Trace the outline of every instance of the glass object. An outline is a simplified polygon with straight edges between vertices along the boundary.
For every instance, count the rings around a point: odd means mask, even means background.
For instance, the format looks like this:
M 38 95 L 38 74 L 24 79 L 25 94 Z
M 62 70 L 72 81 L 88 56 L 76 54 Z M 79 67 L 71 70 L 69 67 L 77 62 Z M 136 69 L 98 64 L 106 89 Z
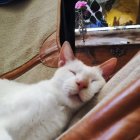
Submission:
M 106 45 L 127 44 L 136 44 L 140 43 L 140 38 L 139 40 L 140 32 L 140 4 L 139 0 L 88 0 L 81 0 L 83 1 L 78 1 L 75 6 L 75 28 L 76 42 L 76 46 L 81 44 L 82 45 L 92 45 L 92 44 L 96 46 L 99 45 Z M 82 22 L 82 27 L 81 25 Z M 84 42 L 83 40 L 84 37 Z

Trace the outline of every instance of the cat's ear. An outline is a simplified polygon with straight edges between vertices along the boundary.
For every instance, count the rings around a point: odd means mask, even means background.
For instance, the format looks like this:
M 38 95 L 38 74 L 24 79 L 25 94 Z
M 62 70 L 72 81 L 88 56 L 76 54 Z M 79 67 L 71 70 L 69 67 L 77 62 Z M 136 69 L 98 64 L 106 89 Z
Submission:
M 64 65 L 69 61 L 71 61 L 75 59 L 75 57 L 70 45 L 68 41 L 65 41 L 63 45 L 62 46 L 60 53 L 58 65 L 60 67 Z
M 113 73 L 115 69 L 117 62 L 117 58 L 112 58 L 106 61 L 100 65 L 99 66 L 100 70 L 101 69 L 103 77 L 106 79 L 104 80 L 108 80 Z

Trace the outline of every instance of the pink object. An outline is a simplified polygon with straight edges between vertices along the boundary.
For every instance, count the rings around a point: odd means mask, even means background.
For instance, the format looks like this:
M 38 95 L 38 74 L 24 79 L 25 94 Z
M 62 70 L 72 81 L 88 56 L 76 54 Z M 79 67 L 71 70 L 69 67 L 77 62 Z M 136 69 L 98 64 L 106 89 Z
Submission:
M 76 9 L 79 9 L 86 6 L 87 4 L 87 2 L 83 1 L 78 1 L 75 6 Z
M 81 90 L 85 88 L 87 88 L 88 84 L 87 82 L 83 81 L 77 81 L 76 83 L 78 87 L 79 90 Z

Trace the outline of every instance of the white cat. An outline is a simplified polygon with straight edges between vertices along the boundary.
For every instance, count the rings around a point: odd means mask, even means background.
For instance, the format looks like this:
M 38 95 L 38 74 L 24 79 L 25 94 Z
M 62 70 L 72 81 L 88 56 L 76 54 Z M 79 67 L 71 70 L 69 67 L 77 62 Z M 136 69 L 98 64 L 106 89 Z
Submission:
M 63 131 L 70 119 L 74 112 L 77 110 L 88 101 L 102 88 L 105 83 L 105 80 L 102 75 L 103 73 L 106 77 L 112 70 L 117 59 L 112 59 L 106 62 L 99 66 L 91 67 L 87 66 L 80 61 L 74 57 L 70 46 L 68 42 L 65 42 L 62 47 L 60 54 L 59 67 L 60 67 L 52 78 L 53 79 L 42 81 L 36 84 L 27 85 L 7 80 L 0 80 L 0 140 L 53 140 Z

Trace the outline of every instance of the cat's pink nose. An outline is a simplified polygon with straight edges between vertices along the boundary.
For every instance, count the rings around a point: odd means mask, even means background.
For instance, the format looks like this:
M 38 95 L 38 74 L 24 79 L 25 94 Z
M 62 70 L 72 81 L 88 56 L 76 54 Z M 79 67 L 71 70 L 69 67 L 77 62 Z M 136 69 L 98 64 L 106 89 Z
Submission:
M 87 88 L 87 83 L 82 81 L 80 81 L 76 82 L 76 83 L 80 91 L 81 90 Z

